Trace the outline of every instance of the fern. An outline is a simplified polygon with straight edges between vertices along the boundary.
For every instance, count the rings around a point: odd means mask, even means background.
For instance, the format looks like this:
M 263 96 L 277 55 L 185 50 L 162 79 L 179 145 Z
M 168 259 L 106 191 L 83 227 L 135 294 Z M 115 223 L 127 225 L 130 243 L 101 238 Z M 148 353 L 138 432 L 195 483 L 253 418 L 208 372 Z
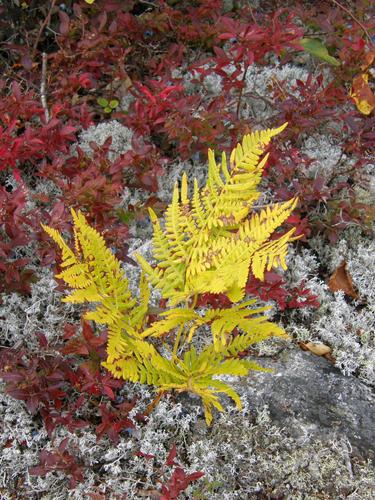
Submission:
M 256 189 L 260 181 L 267 155 L 259 162 L 259 158 L 272 137 L 278 134 L 285 128 L 286 124 L 276 129 L 271 129 L 246 135 L 241 143 L 233 150 L 229 167 L 224 153 L 219 166 L 216 162 L 213 151 L 209 150 L 209 170 L 206 186 L 200 191 L 195 179 L 192 200 L 189 200 L 186 174 L 182 179 L 181 194 L 175 184 L 172 202 L 166 212 L 164 231 L 154 212 L 150 208 L 150 216 L 154 226 L 154 258 L 159 261 L 154 270 L 139 256 L 138 261 L 154 286 L 160 288 L 164 297 L 169 299 L 171 306 L 187 300 L 197 294 L 208 293 L 226 293 L 234 303 L 244 298 L 244 289 L 250 268 L 257 278 L 263 279 L 264 271 L 280 265 L 285 269 L 285 258 L 288 243 L 296 239 L 293 235 L 294 229 L 276 241 L 269 242 L 269 238 L 280 225 L 285 221 L 296 206 L 297 199 L 269 207 L 247 218 L 253 204 L 261 195 Z
M 196 393 L 202 400 L 207 423 L 211 424 L 213 408 L 224 411 L 218 397 L 220 393 L 227 395 L 241 409 L 241 400 L 232 388 L 217 378 L 221 375 L 246 376 L 250 370 L 263 370 L 257 363 L 238 357 L 249 347 L 272 336 L 288 337 L 280 327 L 268 321 L 263 314 L 270 307 L 253 307 L 255 299 L 243 301 L 246 282 L 250 271 L 259 279 L 263 279 L 265 270 L 280 266 L 285 269 L 288 244 L 296 239 L 293 229 L 275 239 L 275 231 L 288 217 L 295 207 L 298 200 L 293 199 L 250 214 L 253 204 L 261 196 L 257 190 L 267 158 L 259 159 L 270 140 L 285 128 L 286 124 L 281 127 L 246 135 L 241 143 L 233 150 L 228 164 L 225 152 L 221 157 L 221 162 L 217 164 L 213 150 L 208 152 L 209 167 L 206 185 L 200 190 L 195 178 L 190 199 L 187 177 L 183 174 L 180 190 L 175 184 L 172 200 L 166 211 L 163 224 L 150 208 L 150 216 L 153 227 L 153 250 L 157 265 L 151 266 L 142 256 L 136 256 L 143 271 L 140 282 L 138 298 L 131 296 L 127 279 L 118 260 L 106 246 L 104 239 L 95 229 L 89 226 L 83 214 L 72 210 L 74 226 L 74 248 L 70 248 L 59 233 L 53 228 L 42 226 L 62 251 L 61 271 L 56 277 L 65 281 L 72 292 L 62 300 L 66 302 L 92 304 L 93 308 L 85 313 L 85 318 L 106 326 L 108 330 L 107 359 L 102 365 L 117 378 L 152 385 L 161 393 L 171 390 Z M 198 295 L 206 292 L 226 294 L 234 304 L 226 309 L 197 310 L 195 306 Z M 149 315 L 150 285 L 159 288 L 163 297 L 169 301 L 169 308 L 159 313 L 156 320 L 150 324 Z M 198 353 L 194 345 L 195 337 L 203 328 L 211 330 L 212 342 Z M 159 351 L 162 340 L 164 356 Z M 173 343 L 172 349 L 168 347 L 170 339 Z

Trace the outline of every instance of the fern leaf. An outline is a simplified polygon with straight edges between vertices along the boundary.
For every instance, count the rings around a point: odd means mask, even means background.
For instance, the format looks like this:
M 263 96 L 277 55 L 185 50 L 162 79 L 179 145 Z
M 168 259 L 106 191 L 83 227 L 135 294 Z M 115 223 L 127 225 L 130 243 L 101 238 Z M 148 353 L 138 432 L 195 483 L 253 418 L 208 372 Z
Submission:
M 59 247 L 62 252 L 62 260 L 61 267 L 73 266 L 78 264 L 76 257 L 74 253 L 65 242 L 59 232 L 55 229 L 45 225 L 41 223 L 41 225 L 44 230 L 53 240 Z
M 210 383 L 213 388 L 218 392 L 220 392 L 224 393 L 232 399 L 235 403 L 238 409 L 240 410 L 242 409 L 242 405 L 241 400 L 238 394 L 228 385 L 221 381 L 217 380 L 212 380 Z
M 262 131 L 256 131 L 250 134 L 244 136 L 242 144 L 238 144 L 236 148 L 232 152 L 230 162 L 235 165 L 236 170 L 242 169 L 245 170 L 250 170 L 255 168 L 259 159 L 260 154 L 264 151 L 265 146 L 267 146 L 272 138 L 282 132 L 287 127 L 287 122 L 281 126 L 275 129 L 269 129 Z
M 161 315 L 166 317 L 166 318 L 155 322 L 148 328 L 144 330 L 142 334 L 142 339 L 150 336 L 158 337 L 165 334 L 178 327 L 187 323 L 192 320 L 198 321 L 202 318 L 194 311 L 190 309 L 179 308 L 177 309 L 171 309 Z
M 169 247 L 172 247 L 174 251 L 174 255 L 182 258 L 182 259 L 186 258 L 186 250 L 184 247 L 184 229 L 182 226 L 182 215 L 181 210 L 179 204 L 179 194 L 177 182 L 176 182 L 173 193 L 172 203 L 168 207 L 166 211 L 165 217 L 165 221 L 166 233 L 169 243 Z
M 144 274 L 142 273 L 139 286 L 140 290 L 139 305 L 133 308 L 130 313 L 130 319 L 129 324 L 133 327 L 138 331 L 142 330 L 147 318 L 150 298 L 150 290 L 146 279 Z

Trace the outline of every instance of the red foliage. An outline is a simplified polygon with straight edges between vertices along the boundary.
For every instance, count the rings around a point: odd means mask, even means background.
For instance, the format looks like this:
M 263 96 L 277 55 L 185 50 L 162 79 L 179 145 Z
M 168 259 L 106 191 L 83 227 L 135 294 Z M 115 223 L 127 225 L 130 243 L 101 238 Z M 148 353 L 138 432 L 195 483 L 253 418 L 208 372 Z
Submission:
M 266 301 L 272 300 L 276 302 L 281 311 L 292 308 L 313 307 L 318 308 L 320 304 L 316 296 L 304 288 L 304 283 L 301 283 L 298 287 L 288 288 L 284 278 L 277 273 L 266 271 L 264 281 L 261 281 L 250 274 L 250 276 L 245 289 L 247 294 L 258 296 L 261 300 Z
M 117 390 L 123 387 L 123 382 L 112 378 L 109 373 L 100 367 L 100 361 L 106 358 L 105 350 L 106 334 L 96 335 L 89 323 L 83 322 L 81 334 L 73 339 L 77 328 L 73 325 L 66 325 L 64 339 L 68 341 L 59 350 L 66 357 L 56 356 L 56 350 L 50 348 L 44 335 L 39 332 L 40 354 L 31 356 L 25 350 L 3 349 L 0 353 L 0 378 L 6 382 L 5 392 L 14 398 L 24 401 L 31 414 L 40 414 L 50 437 L 58 425 L 65 425 L 70 432 L 92 424 L 89 418 L 76 418 L 77 411 L 85 412 L 84 407 L 88 401 L 96 401 L 99 408 L 101 423 L 95 425 L 98 441 L 106 432 L 112 441 L 117 442 L 121 429 L 134 427 L 133 423 L 127 416 L 136 402 L 123 402 L 110 409 L 101 401 L 116 402 Z M 140 413 L 137 418 L 142 419 Z
M 203 472 L 195 472 L 190 474 L 186 474 L 184 470 L 180 467 L 176 467 L 174 470 L 172 475 L 167 483 L 162 485 L 162 494 L 159 500 L 167 500 L 178 499 L 180 494 L 193 482 L 205 475 Z
M 75 488 L 78 482 L 82 482 L 84 479 L 83 473 L 84 469 L 82 465 L 77 461 L 76 457 L 67 451 L 67 447 L 69 442 L 69 438 L 65 438 L 56 449 L 52 452 L 46 450 L 42 450 L 39 457 L 40 461 L 39 465 L 29 468 L 29 472 L 31 475 L 44 476 L 49 472 L 54 471 L 60 471 L 70 477 L 69 482 L 69 489 Z
M 179 466 L 177 462 L 175 461 L 177 453 L 177 449 L 175 444 L 174 444 L 169 452 L 165 462 L 161 468 L 159 474 L 158 483 L 161 483 L 161 493 L 157 493 L 155 490 L 151 490 L 153 494 L 157 494 L 160 500 L 171 500 L 178 499 L 180 494 L 186 490 L 191 483 L 199 479 L 205 475 L 203 472 L 195 472 L 187 475 L 183 468 Z M 137 456 L 143 457 L 148 460 L 154 459 L 156 457 L 151 454 L 145 454 L 139 451 L 134 454 Z M 167 475 L 167 468 L 171 468 L 172 472 L 167 479 L 165 476 Z
M 195 472 L 191 474 L 186 474 L 183 468 L 179 467 L 175 460 L 177 452 L 176 445 L 173 445 L 171 449 L 165 462 L 164 467 L 168 466 L 174 468 L 172 474 L 166 483 L 162 484 L 162 495 L 160 496 L 160 500 L 171 500 L 179 498 L 180 493 L 186 490 L 187 487 L 193 482 L 205 475 L 203 472 Z
M 17 250 L 28 244 L 31 240 L 30 230 L 31 220 L 25 213 L 27 197 L 26 185 L 20 180 L 19 185 L 15 190 L 9 193 L 5 186 L 0 186 L 0 294 L 6 291 L 11 292 L 17 292 L 26 294 L 30 292 L 30 283 L 33 279 L 34 273 L 26 267 L 31 260 L 28 258 L 17 257 Z
M 96 427 L 97 441 L 99 441 L 107 433 L 109 438 L 115 445 L 119 443 L 119 433 L 124 429 L 131 429 L 135 428 L 133 421 L 127 417 L 128 413 L 135 406 L 135 400 L 131 403 L 124 403 L 114 408 L 109 408 L 103 404 L 99 407 L 101 419 L 101 423 Z

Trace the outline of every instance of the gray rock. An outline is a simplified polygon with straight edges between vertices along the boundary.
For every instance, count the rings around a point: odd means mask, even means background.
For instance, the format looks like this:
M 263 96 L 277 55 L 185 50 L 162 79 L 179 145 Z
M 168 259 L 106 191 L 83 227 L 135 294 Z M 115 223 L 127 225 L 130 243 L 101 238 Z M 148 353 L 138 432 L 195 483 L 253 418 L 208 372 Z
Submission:
M 375 458 L 375 393 L 373 389 L 354 377 L 346 377 L 327 360 L 307 352 L 292 349 L 283 351 L 277 360 L 261 360 L 262 366 L 273 369 L 274 373 L 264 372 L 254 372 L 248 379 L 241 379 L 235 384 L 238 391 L 250 401 L 253 407 L 268 406 L 272 423 L 286 428 L 294 438 L 302 440 L 307 434 L 321 439 L 333 433 L 339 437 L 347 437 L 353 447 L 366 458 Z

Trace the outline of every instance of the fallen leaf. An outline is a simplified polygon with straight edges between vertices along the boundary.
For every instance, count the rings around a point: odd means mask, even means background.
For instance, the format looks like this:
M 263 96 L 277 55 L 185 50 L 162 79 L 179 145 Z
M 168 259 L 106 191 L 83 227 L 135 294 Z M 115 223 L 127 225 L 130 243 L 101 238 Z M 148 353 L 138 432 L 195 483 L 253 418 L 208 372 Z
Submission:
M 347 264 L 344 260 L 337 268 L 329 279 L 328 284 L 329 289 L 333 292 L 341 290 L 347 295 L 353 298 L 358 298 L 358 295 L 353 286 L 352 280 L 346 268 Z
M 308 342 L 303 344 L 309 351 L 316 355 L 321 356 L 329 354 L 331 352 L 331 348 L 325 344 L 319 343 Z
M 366 52 L 365 59 L 365 64 L 361 66 L 361 69 L 364 71 L 368 69 L 372 64 L 375 58 L 375 50 L 374 50 L 367 53 Z
M 354 77 L 350 95 L 353 99 L 356 105 L 358 110 L 364 115 L 368 115 L 372 112 L 375 107 L 375 96 L 368 83 L 369 75 L 368 73 L 362 73 Z

